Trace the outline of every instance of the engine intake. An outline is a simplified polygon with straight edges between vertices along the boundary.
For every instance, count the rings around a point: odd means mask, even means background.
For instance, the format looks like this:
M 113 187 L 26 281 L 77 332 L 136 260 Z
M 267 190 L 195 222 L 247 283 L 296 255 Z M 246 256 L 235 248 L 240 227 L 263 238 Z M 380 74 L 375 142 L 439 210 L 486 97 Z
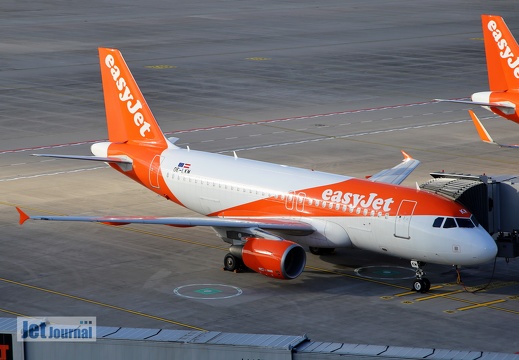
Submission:
M 303 248 L 299 245 L 293 242 L 286 240 L 275 240 L 260 238 L 248 238 L 242 250 L 242 259 L 244 264 L 250 269 L 266 276 L 281 279 L 293 279 L 298 277 L 304 269 L 306 262 L 306 254 Z

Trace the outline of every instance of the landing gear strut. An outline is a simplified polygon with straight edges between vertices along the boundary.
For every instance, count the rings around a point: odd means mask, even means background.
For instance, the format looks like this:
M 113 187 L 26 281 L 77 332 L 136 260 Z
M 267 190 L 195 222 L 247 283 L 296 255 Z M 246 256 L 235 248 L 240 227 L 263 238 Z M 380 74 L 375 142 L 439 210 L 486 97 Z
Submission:
M 426 265 L 425 263 L 419 261 L 413 260 L 411 260 L 411 266 L 415 269 L 416 273 L 416 279 L 413 283 L 412 290 L 422 293 L 427 293 L 430 289 L 431 284 L 429 280 L 427 278 L 423 277 L 425 273 L 422 268 L 422 267 Z

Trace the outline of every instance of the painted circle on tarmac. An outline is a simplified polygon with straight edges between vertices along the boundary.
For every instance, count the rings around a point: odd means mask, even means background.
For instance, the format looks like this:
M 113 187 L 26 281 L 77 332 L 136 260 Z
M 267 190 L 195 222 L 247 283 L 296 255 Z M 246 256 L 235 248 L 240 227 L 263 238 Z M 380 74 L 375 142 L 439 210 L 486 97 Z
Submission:
M 385 280 L 410 279 L 415 278 L 416 274 L 414 270 L 409 268 L 402 267 L 396 266 L 368 266 L 366 267 L 362 267 L 355 269 L 355 272 L 358 276 L 371 279 L 381 280 Z
M 242 290 L 239 288 L 234 286 L 219 284 L 191 284 L 178 287 L 174 289 L 174 293 L 177 295 L 185 298 L 203 300 L 211 300 L 226 299 L 238 296 L 242 294 Z

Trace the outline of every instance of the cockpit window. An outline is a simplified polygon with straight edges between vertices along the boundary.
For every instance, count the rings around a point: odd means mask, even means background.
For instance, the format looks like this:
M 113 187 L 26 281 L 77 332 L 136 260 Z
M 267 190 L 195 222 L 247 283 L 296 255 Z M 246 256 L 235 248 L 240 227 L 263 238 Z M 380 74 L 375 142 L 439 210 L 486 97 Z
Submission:
M 462 228 L 474 228 L 474 225 L 472 221 L 468 218 L 456 218 L 456 221 L 459 227 Z
M 443 222 L 444 218 L 443 217 L 439 217 L 435 219 L 433 223 L 433 227 L 438 228 L 440 228 Z
M 445 222 L 443 226 L 443 228 L 453 228 L 457 227 L 456 223 L 454 219 L 455 218 L 446 218 Z
M 471 219 L 475 226 L 476 227 L 480 226 L 479 225 L 479 223 L 473 214 L 470 219 Z

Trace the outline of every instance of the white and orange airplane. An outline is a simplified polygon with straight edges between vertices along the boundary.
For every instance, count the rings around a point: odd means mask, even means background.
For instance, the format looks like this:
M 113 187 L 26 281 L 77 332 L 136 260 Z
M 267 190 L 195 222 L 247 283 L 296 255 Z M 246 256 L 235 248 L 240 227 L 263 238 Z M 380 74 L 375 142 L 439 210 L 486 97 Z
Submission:
M 434 100 L 471 104 L 481 106 L 490 111 L 509 120 L 519 123 L 519 46 L 502 17 L 495 15 L 481 15 L 484 40 L 488 78 L 490 91 L 479 92 L 472 94 L 471 101 L 436 99 Z
M 231 245 L 224 261 L 225 270 L 234 270 L 243 264 L 250 269 L 273 278 L 292 279 L 301 275 L 306 263 L 306 253 L 302 246 L 308 246 L 313 253 L 325 253 L 334 248 L 354 247 L 392 256 L 410 259 L 416 273 L 413 289 L 420 292 L 428 292 L 431 283 L 424 276 L 422 267 L 426 262 L 451 265 L 471 265 L 489 262 L 495 258 L 497 251 L 496 243 L 465 207 L 455 202 L 422 190 L 399 185 L 419 163 L 403 152 L 404 160 L 393 168 L 381 171 L 368 179 L 363 179 L 263 162 L 181 148 L 173 143 L 177 140 L 165 138 L 119 51 L 115 49 L 100 48 L 99 52 L 108 130 L 109 142 L 94 143 L 90 149 L 95 156 L 79 156 L 38 154 L 45 156 L 106 162 L 111 167 L 165 198 L 205 216 L 188 218 L 156 217 L 126 217 L 29 216 L 19 209 L 21 225 L 26 219 L 99 222 L 113 225 L 136 224 L 159 224 L 182 227 L 199 226 L 211 226 L 220 238 Z

